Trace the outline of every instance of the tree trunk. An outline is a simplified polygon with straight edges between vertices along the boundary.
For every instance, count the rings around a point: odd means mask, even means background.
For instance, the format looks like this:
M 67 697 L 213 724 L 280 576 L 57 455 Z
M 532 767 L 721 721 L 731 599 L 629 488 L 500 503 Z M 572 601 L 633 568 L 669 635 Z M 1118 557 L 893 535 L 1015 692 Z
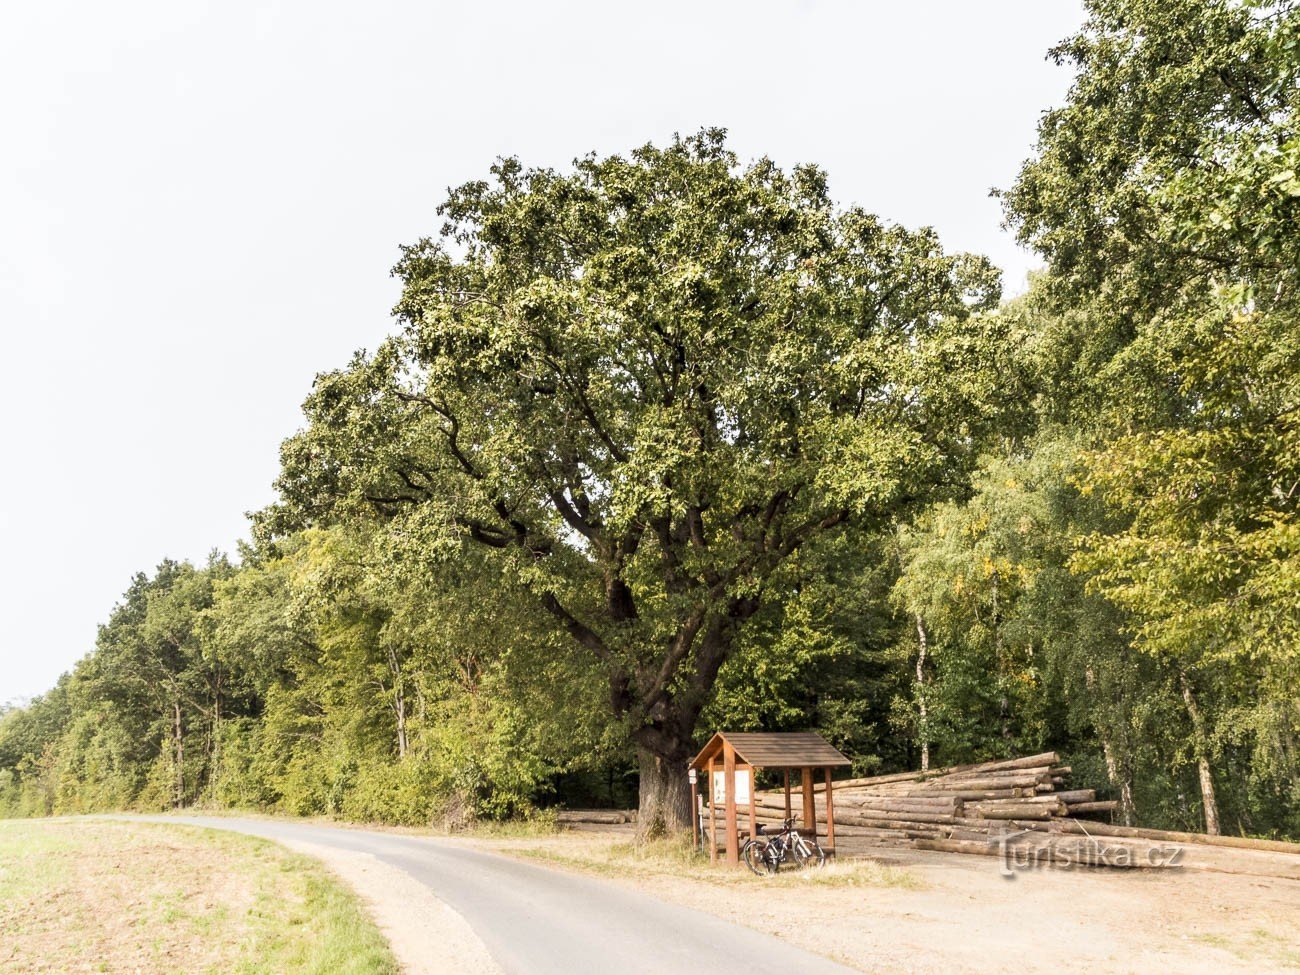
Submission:
M 1199 778 L 1205 819 L 1206 833 L 1210 835 L 1220 835 L 1221 830 L 1217 806 L 1210 766 L 1207 758 L 1202 754 L 1197 761 Z
M 1093 725 L 1101 742 L 1108 779 L 1111 785 L 1120 791 L 1119 810 L 1122 825 L 1133 826 L 1135 808 L 1133 794 L 1132 774 L 1127 764 L 1121 769 L 1109 733 L 1101 728 L 1094 718 Z M 1084 671 L 1085 685 L 1090 694 L 1094 693 L 1096 680 L 1092 666 L 1087 666 Z
M 1112 746 L 1108 737 L 1102 734 L 1101 739 L 1104 760 L 1108 777 L 1112 785 L 1118 788 L 1120 794 L 1119 805 L 1120 818 L 1123 825 L 1129 826 L 1133 825 L 1134 811 L 1134 803 L 1131 776 L 1126 772 L 1121 774 Z
M 394 705 L 396 714 L 397 740 L 399 759 L 405 759 L 409 746 L 406 719 L 406 713 L 407 709 L 405 696 L 400 683 L 395 692 L 395 700 Z
M 395 718 L 398 753 L 399 759 L 404 759 L 408 751 L 407 716 L 407 703 L 404 686 L 404 676 L 400 663 L 391 645 L 387 650 L 388 665 L 394 680 L 392 706 Z
M 643 747 L 637 747 L 640 776 L 637 837 L 642 839 L 660 836 L 689 829 L 691 820 L 689 787 L 687 765 L 692 756 L 687 748 L 681 749 L 679 755 L 661 756 Z
M 1015 753 L 1011 723 L 1010 698 L 1008 688 L 1007 668 L 1003 653 L 1003 641 L 1002 637 L 999 583 L 999 574 L 995 569 L 991 575 L 992 597 L 991 620 L 994 642 L 994 653 L 998 676 L 1001 735 L 1006 745 L 1006 754 L 1011 755 Z
M 184 804 L 185 791 L 184 774 L 184 748 L 182 714 L 181 706 L 179 701 L 173 701 L 173 741 L 175 770 L 174 791 L 174 806 L 180 809 Z
M 930 762 L 928 727 L 928 712 L 924 669 L 928 653 L 928 640 L 923 618 L 920 613 L 916 613 L 915 618 L 919 644 L 919 650 L 916 663 L 916 690 L 918 706 L 918 734 L 921 749 L 920 760 L 920 771 L 928 771 Z
M 1196 701 L 1189 679 L 1185 671 L 1179 670 L 1179 680 L 1186 708 L 1193 725 L 1199 782 L 1201 791 L 1206 833 L 1212 835 L 1220 835 L 1220 825 L 1217 803 L 1209 761 L 1209 743 L 1203 716 Z
M 209 762 L 209 790 L 211 801 L 215 804 L 220 777 L 221 750 L 220 746 L 221 724 L 220 693 L 219 684 L 213 698 Z
M 645 721 L 639 733 L 633 732 L 640 770 L 638 839 L 689 830 L 691 822 L 690 795 L 687 766 L 694 753 L 693 738 L 697 721 L 731 648 L 736 628 L 758 610 L 758 597 L 733 598 L 725 612 L 706 620 L 702 614 L 680 629 L 669 646 L 669 660 L 637 682 Z M 616 715 L 628 713 L 618 705 L 630 682 L 616 673 L 610 689 Z M 673 661 L 687 660 L 688 674 L 671 665 Z

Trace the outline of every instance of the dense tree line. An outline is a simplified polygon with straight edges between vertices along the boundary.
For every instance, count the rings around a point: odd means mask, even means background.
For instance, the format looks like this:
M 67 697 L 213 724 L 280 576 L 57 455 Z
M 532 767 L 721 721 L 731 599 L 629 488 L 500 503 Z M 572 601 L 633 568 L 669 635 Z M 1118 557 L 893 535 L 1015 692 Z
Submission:
M 513 816 L 552 804 L 640 804 L 645 829 L 677 826 L 685 813 L 682 765 L 710 728 L 820 729 L 868 772 L 1060 749 L 1084 784 L 1119 800 L 1125 822 L 1300 837 L 1300 519 L 1300 93 L 1300 15 L 1293 4 L 1200 0 L 1091 0 L 1085 27 L 1051 53 L 1078 73 L 1067 104 L 1044 115 L 1035 152 L 1003 199 L 1009 223 L 1048 263 L 1026 294 L 1005 302 L 985 259 L 945 253 L 936 237 L 835 205 L 819 169 L 740 164 L 716 130 L 553 172 L 506 160 L 447 198 L 442 233 L 403 250 L 397 335 L 317 381 L 305 407 L 307 426 L 284 444 L 278 502 L 259 514 L 237 563 L 215 554 L 204 566 L 166 562 L 134 579 L 88 655 L 44 697 L 0 717 L 0 811 L 30 814 L 211 804 L 413 823 Z

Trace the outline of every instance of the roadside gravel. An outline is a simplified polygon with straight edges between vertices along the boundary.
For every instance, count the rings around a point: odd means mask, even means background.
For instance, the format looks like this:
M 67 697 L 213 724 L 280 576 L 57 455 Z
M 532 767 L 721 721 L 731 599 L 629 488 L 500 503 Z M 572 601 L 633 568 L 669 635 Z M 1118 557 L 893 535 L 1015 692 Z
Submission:
M 388 940 L 406 975 L 500 975 L 501 971 L 469 924 L 428 889 L 404 871 L 384 863 L 372 855 L 298 840 L 284 840 L 283 845 L 319 860 L 362 897 L 372 918 Z

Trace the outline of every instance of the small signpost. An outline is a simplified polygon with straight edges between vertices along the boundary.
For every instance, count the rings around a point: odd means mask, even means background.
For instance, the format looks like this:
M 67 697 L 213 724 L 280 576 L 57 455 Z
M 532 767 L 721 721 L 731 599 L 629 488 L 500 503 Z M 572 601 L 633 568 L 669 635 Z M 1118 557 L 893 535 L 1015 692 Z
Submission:
M 819 735 L 811 732 L 775 733 L 731 733 L 717 732 L 688 766 L 694 834 L 698 838 L 702 832 L 698 772 L 704 772 L 709 794 L 708 840 L 711 860 L 718 860 L 717 815 L 719 803 L 723 806 L 726 856 L 729 864 L 738 865 L 740 845 L 738 809 L 748 806 L 749 834 L 756 837 L 758 828 L 754 776 L 758 768 L 779 768 L 783 773 L 786 818 L 793 818 L 790 773 L 793 768 L 800 772 L 803 827 L 816 836 L 817 826 L 814 786 L 815 773 L 819 771 L 824 775 L 826 798 L 826 849 L 833 854 L 835 841 L 832 775 L 833 768 L 850 766 L 851 761 Z

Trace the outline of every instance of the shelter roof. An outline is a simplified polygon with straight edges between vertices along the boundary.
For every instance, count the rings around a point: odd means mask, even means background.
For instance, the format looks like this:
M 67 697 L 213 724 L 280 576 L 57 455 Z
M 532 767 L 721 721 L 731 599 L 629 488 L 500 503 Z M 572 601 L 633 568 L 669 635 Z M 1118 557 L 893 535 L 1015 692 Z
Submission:
M 757 767 L 794 768 L 810 767 L 823 768 L 849 766 L 852 762 L 821 736 L 813 732 L 760 733 L 755 732 L 717 732 L 689 765 L 694 769 L 704 769 L 711 758 L 720 757 L 725 742 L 732 745 L 740 762 Z

